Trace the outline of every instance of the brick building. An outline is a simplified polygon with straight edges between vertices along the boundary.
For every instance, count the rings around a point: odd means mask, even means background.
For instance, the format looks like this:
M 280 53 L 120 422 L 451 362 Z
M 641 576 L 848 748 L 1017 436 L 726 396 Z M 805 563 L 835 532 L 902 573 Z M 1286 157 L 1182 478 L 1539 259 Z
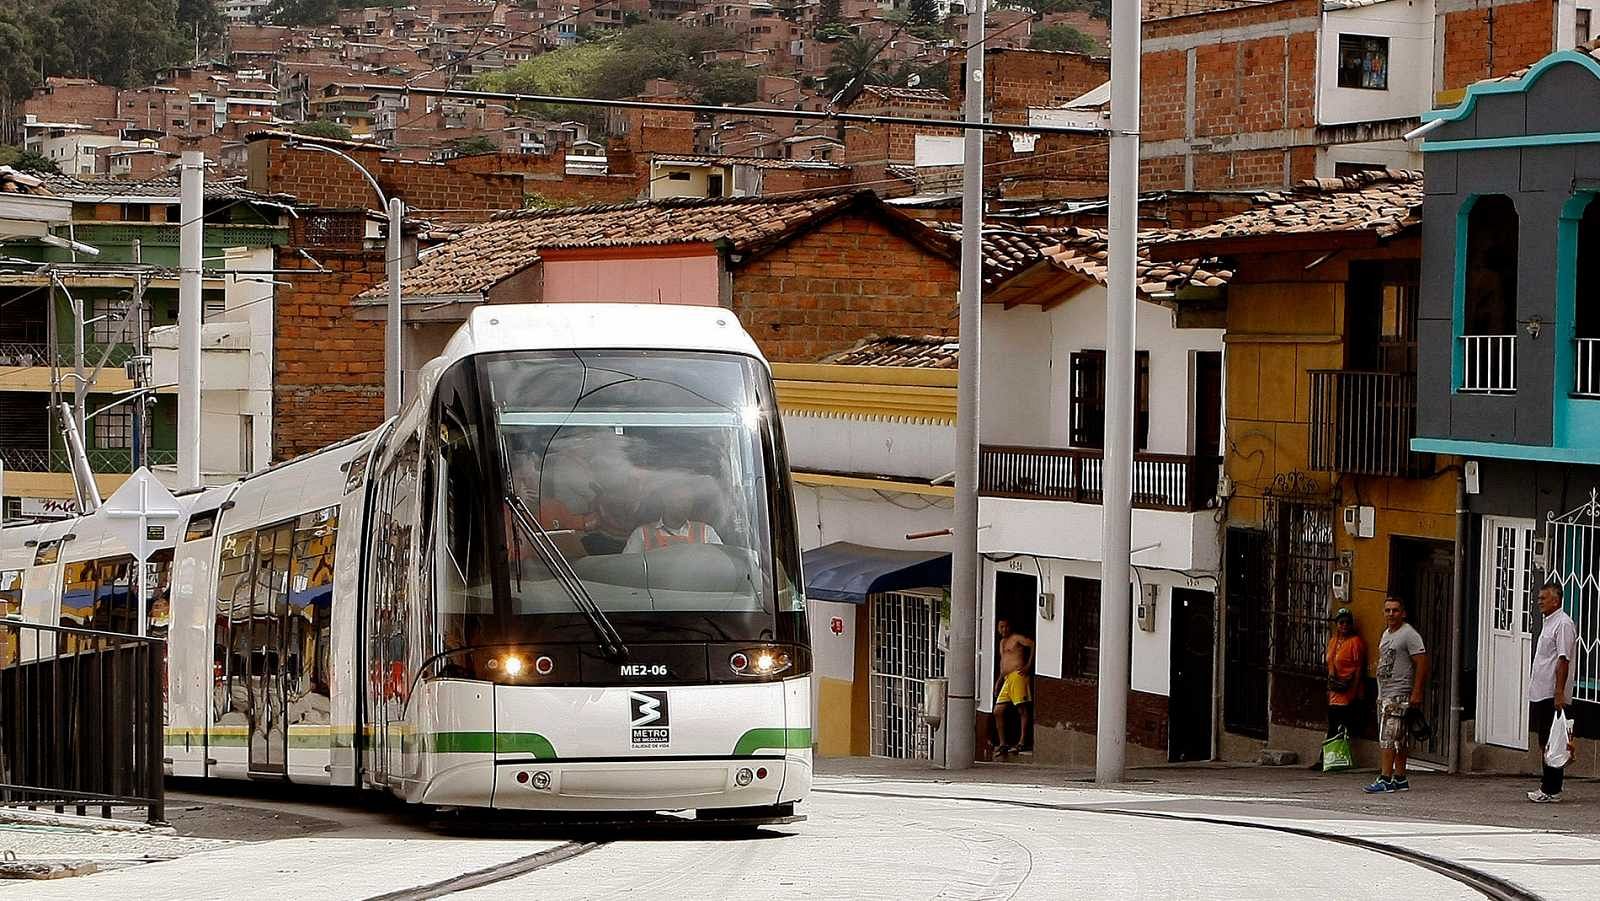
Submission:
M 1439 0 L 1435 4 L 1392 0 L 1277 0 L 1201 11 L 1187 6 L 1152 9 L 1143 26 L 1141 151 L 1146 189 L 1195 189 L 1283 187 L 1307 178 L 1346 175 L 1363 169 L 1420 168 L 1419 152 L 1401 137 L 1420 123 L 1420 115 L 1476 79 L 1516 70 L 1590 32 L 1589 0 L 1538 0 L 1517 3 L 1488 0 Z

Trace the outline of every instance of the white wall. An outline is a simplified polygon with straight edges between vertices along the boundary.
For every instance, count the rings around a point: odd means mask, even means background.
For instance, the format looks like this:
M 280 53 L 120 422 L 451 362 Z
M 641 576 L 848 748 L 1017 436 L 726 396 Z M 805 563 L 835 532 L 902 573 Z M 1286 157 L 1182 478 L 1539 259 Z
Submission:
M 1399 140 L 1335 145 L 1316 148 L 1316 173 L 1318 178 L 1336 176 L 1339 163 L 1351 163 L 1400 169 L 1421 170 L 1423 166 L 1423 156 L 1416 146 Z
M 1100 561 L 1103 508 L 1098 504 L 991 497 L 980 498 L 980 552 L 998 554 L 1022 553 L 1076 560 Z M 1217 571 L 1220 567 L 1220 551 L 1215 509 L 1189 513 L 1135 508 L 1132 513 L 1132 545 L 1136 565 L 1191 571 Z
M 1432 108 L 1435 19 L 1434 4 L 1428 0 L 1390 0 L 1374 5 L 1326 12 L 1320 39 L 1317 122 L 1324 125 L 1412 117 Z M 1387 90 L 1338 87 L 1339 35 L 1389 36 L 1389 73 Z
M 981 710 L 988 712 L 993 709 L 993 679 L 986 675 L 994 671 L 995 573 L 1008 571 L 1036 577 L 1039 590 L 1056 594 L 1055 617 L 1051 620 L 1035 619 L 1036 660 L 1035 669 L 1040 676 L 1059 677 L 1062 672 L 1064 615 L 1061 605 L 1064 578 L 1070 577 L 1100 580 L 1098 564 L 1041 557 L 1019 556 L 1000 561 L 983 559 L 980 583 L 983 587 L 979 629 L 980 667 L 978 683 Z M 1157 587 L 1154 631 L 1142 631 L 1135 620 L 1131 626 L 1131 689 L 1166 697 L 1170 692 L 1171 589 L 1189 588 L 1216 593 L 1216 582 L 1211 577 L 1191 577 L 1178 573 L 1138 567 L 1135 574 L 1136 585 Z
M 1050 386 L 1053 379 L 1065 378 L 1064 371 L 1054 372 L 1051 366 L 1052 314 L 1042 313 L 1038 307 L 1024 306 L 1006 310 L 998 305 L 984 304 L 982 314 L 982 366 L 981 401 L 983 413 L 980 426 L 983 443 L 1031 446 L 1050 444 L 1051 396 Z
M 934 480 L 955 470 L 955 431 L 952 425 L 921 422 L 862 419 L 789 412 L 784 414 L 784 426 L 791 467 L 798 470 L 885 475 L 924 481 Z
M 799 544 L 804 550 L 839 541 L 845 541 L 874 547 L 948 552 L 954 549 L 949 536 L 908 541 L 906 535 L 952 527 L 952 502 L 951 498 L 814 485 L 797 484 L 794 488 Z
M 985 305 L 982 401 L 984 412 L 981 428 L 984 443 L 1066 447 L 1070 445 L 1070 354 L 1105 347 L 1105 289 L 1095 285 L 1046 313 L 1031 305 L 1006 310 L 997 305 Z M 1193 359 L 1194 351 L 1222 351 L 1221 329 L 1178 329 L 1173 311 L 1158 304 L 1140 301 L 1136 317 L 1136 349 L 1150 353 L 1150 452 L 1181 454 L 1192 452 Z

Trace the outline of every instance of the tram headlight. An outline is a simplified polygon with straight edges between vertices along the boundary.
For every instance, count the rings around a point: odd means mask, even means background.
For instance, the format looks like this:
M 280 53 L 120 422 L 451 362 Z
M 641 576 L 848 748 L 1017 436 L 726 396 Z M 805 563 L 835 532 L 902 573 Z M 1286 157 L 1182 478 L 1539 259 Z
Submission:
M 733 653 L 730 658 L 729 664 L 731 669 L 739 675 L 761 678 L 780 674 L 792 668 L 793 662 L 789 652 L 779 647 L 761 647 Z
M 502 668 L 504 673 L 509 677 L 516 677 L 523 671 L 523 662 L 520 657 L 513 655 L 507 655 L 502 662 Z

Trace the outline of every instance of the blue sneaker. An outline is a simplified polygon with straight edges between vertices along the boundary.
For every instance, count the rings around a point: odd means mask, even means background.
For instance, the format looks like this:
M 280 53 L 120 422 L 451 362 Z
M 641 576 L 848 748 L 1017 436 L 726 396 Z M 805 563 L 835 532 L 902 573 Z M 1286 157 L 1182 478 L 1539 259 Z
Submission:
M 1408 791 L 1410 787 L 1409 782 L 1407 777 L 1403 776 L 1390 781 L 1390 790 L 1397 792 Z
M 1387 793 L 1391 792 L 1395 790 L 1391 782 L 1380 775 L 1373 783 L 1364 787 L 1363 791 L 1368 794 Z

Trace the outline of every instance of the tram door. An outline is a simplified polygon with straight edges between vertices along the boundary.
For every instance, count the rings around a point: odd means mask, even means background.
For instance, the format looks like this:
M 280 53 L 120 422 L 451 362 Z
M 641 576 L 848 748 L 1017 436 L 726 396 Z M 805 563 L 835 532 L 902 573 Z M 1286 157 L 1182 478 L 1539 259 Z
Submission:
M 286 773 L 287 742 L 283 653 L 287 637 L 287 615 L 293 528 L 293 522 L 267 528 L 258 531 L 256 545 L 256 566 L 250 618 L 249 743 L 249 769 L 252 774 L 281 775 Z

